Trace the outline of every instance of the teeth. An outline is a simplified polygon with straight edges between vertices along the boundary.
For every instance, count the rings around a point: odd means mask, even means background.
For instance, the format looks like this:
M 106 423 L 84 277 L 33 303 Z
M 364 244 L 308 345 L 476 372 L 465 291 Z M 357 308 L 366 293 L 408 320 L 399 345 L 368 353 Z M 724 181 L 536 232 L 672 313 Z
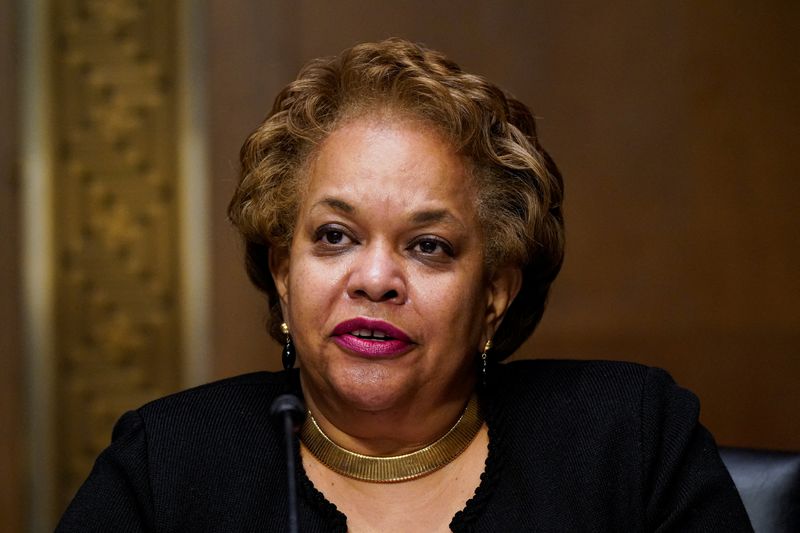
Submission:
M 360 338 L 364 338 L 385 339 L 389 337 L 385 332 L 378 330 L 362 329 L 358 329 L 351 332 L 351 334 Z

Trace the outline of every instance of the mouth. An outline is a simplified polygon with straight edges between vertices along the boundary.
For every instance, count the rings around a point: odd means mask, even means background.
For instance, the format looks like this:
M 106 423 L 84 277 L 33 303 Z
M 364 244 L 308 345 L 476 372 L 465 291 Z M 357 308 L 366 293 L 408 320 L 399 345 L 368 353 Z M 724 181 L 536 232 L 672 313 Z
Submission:
M 334 342 L 344 349 L 357 355 L 369 357 L 389 357 L 399 355 L 409 350 L 414 344 L 407 334 L 395 326 L 387 322 L 359 317 L 345 321 L 337 325 L 332 334 Z

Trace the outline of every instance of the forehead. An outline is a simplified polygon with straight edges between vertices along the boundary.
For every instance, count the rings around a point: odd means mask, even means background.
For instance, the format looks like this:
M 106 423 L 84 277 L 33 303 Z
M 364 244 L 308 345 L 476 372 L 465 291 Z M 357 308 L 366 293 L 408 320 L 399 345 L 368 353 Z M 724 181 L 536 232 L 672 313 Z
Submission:
M 432 127 L 420 121 L 362 118 L 349 121 L 335 129 L 321 144 L 307 166 L 305 205 L 321 197 L 343 197 L 361 202 L 370 202 L 392 209 L 439 205 L 470 212 L 469 217 L 474 215 L 475 196 L 474 183 L 465 160 L 445 138 Z

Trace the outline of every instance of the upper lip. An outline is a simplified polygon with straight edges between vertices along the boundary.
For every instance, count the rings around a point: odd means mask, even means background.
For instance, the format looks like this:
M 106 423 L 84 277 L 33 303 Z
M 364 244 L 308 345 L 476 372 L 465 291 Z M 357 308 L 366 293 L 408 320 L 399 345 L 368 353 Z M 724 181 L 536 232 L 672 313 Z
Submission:
M 370 330 L 374 333 L 375 332 L 383 333 L 384 336 L 405 342 L 412 342 L 409 336 L 403 331 L 397 327 L 385 321 L 361 317 L 346 320 L 338 324 L 333 330 L 332 335 L 337 336 L 352 333 L 358 330 Z

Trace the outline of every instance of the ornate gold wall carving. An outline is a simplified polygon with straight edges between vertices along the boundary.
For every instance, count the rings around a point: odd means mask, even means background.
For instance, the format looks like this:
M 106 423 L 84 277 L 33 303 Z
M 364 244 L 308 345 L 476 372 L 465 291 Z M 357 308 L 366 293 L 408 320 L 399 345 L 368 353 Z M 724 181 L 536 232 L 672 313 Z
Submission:
M 56 301 L 55 305 L 56 379 L 55 403 L 56 495 L 63 506 L 87 475 L 98 452 L 108 444 L 113 423 L 124 411 L 178 388 L 181 363 L 179 271 L 178 136 L 177 75 L 177 3 L 154 0 L 52 0 L 54 146 L 53 195 Z

